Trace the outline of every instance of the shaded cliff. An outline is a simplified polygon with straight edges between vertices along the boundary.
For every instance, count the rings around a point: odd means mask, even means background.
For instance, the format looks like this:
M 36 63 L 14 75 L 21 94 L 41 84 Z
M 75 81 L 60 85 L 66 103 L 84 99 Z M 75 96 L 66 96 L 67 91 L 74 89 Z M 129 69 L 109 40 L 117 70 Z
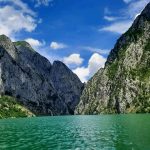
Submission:
M 53 77 L 53 73 L 55 69 L 55 61 L 53 65 L 45 58 L 32 49 L 32 48 L 28 43 L 24 41 L 12 42 L 9 38 L 2 34 L 0 37 L 0 95 L 8 95 L 14 97 L 16 97 L 19 102 L 25 106 L 30 110 L 37 115 L 61 115 L 73 113 L 75 106 L 70 108 L 68 101 L 77 105 L 79 101 L 79 99 L 83 85 L 76 75 L 70 71 L 68 67 L 64 70 L 56 70 L 55 76 L 58 80 L 63 76 L 69 80 L 63 82 L 62 78 L 60 83 L 59 81 L 57 86 Z M 69 94 L 64 92 L 61 95 L 61 88 L 63 84 L 66 84 L 65 88 L 70 92 Z M 65 94 L 74 97 L 70 101 L 66 98 Z M 70 72 L 69 77 L 67 77 L 67 72 Z M 65 66 L 61 61 L 60 64 Z M 58 93 L 58 88 L 60 90 Z M 62 69 L 64 68 L 59 68 Z
M 57 90 L 57 92 L 65 102 L 67 104 L 68 110 L 70 114 L 74 114 L 75 107 L 76 107 L 79 102 L 81 94 L 83 90 L 84 86 L 79 79 L 76 74 L 73 73 L 66 65 L 59 61 L 54 61 L 53 66 L 50 72 L 50 76 L 52 83 L 53 87 Z
M 107 61 L 103 70 L 101 68 L 87 84 L 84 90 L 79 104 L 76 109 L 76 114 L 89 114 L 112 113 L 131 113 L 129 112 L 138 113 L 145 113 L 150 112 L 150 2 L 136 19 L 133 24 L 128 31 L 119 38 L 116 44 L 109 54 Z

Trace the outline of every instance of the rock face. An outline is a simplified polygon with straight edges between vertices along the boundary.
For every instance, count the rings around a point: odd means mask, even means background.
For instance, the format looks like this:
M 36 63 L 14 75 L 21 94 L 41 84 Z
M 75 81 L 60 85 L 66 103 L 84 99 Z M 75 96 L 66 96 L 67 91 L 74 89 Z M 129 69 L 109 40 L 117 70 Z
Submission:
M 68 68 L 66 65 L 59 61 L 55 61 L 53 64 L 53 66 L 50 72 L 50 76 L 52 83 L 53 87 L 55 88 L 57 92 L 63 100 L 65 100 L 66 105 L 67 103 L 68 110 L 70 114 L 74 114 L 75 107 L 76 107 L 79 102 L 84 86 L 80 81 L 78 77 L 70 70 Z
M 32 49 L 32 48 L 27 42 L 23 41 L 16 42 L 12 43 L 10 39 L 4 35 L 1 35 L 0 38 L 0 95 L 7 95 L 11 96 L 16 97 L 19 102 L 20 102 L 35 114 L 38 115 L 56 115 L 73 114 L 75 107 L 78 103 L 82 91 L 83 85 L 76 75 L 69 70 L 62 62 L 57 63 L 59 62 L 55 61 L 53 65 L 45 58 Z
M 150 112 L 150 2 L 136 19 L 133 24 L 128 31 L 119 38 L 115 46 L 111 51 L 109 55 L 106 63 L 104 69 L 100 69 L 94 76 L 87 84 L 84 90 L 79 104 L 76 109 L 76 114 L 89 114 L 112 113 L 127 113 L 131 112 L 138 113 L 145 113 Z

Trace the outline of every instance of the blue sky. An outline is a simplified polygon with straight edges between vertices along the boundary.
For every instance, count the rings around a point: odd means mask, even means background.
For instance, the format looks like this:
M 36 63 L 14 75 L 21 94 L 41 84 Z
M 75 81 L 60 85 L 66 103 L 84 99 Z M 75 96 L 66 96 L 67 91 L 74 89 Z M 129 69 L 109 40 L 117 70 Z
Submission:
M 0 34 L 4 34 L 10 37 L 14 41 L 21 40 L 25 40 L 29 42 L 40 54 L 48 58 L 52 62 L 55 60 L 60 60 L 64 62 L 74 73 L 76 73 L 83 82 L 88 80 L 99 68 L 103 67 L 109 53 L 109 52 L 113 47 L 116 41 L 122 33 L 124 33 L 131 25 L 133 21 L 136 17 L 142 10 L 150 0 L 14 0 L 0 0 Z

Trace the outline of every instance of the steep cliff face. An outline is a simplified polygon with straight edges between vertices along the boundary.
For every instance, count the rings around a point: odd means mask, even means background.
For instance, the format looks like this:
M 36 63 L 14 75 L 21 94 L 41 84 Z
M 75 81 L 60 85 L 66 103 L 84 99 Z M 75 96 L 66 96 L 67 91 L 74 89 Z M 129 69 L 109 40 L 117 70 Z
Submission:
M 54 61 L 53 66 L 50 73 L 50 77 L 52 81 L 52 84 L 57 91 L 57 92 L 65 102 L 67 104 L 68 110 L 70 114 L 74 114 L 75 107 L 76 107 L 79 102 L 80 98 L 83 88 L 84 88 L 83 83 L 81 83 L 78 77 L 72 71 L 68 69 L 68 67 L 61 62 L 59 61 Z
M 65 99 L 65 93 L 61 95 L 56 91 L 59 90 L 55 88 L 53 79 L 52 75 L 54 68 L 51 64 L 47 59 L 43 57 L 35 51 L 32 48 L 27 42 L 21 41 L 12 43 L 10 39 L 3 34 L 0 38 L 0 95 L 7 95 L 12 96 L 17 98 L 19 102 L 20 102 L 30 110 L 37 115 L 56 115 L 69 114 L 70 108 L 67 103 L 67 99 Z M 79 101 L 79 97 L 78 100 L 76 97 L 72 99 L 71 103 L 74 103 L 74 101 Z M 62 74 L 54 73 L 57 78 L 61 77 Z M 81 87 L 79 87 L 74 84 L 77 89 L 79 88 L 80 93 L 79 91 L 78 96 L 81 92 Z M 67 83 L 59 83 L 57 87 L 61 86 Z M 78 80 L 78 85 L 82 86 L 82 83 Z M 73 96 L 74 92 L 71 88 L 70 91 Z M 71 75 L 78 79 L 72 72 Z M 71 71 L 68 68 L 64 71 Z M 70 78 L 68 77 L 68 83 Z M 67 90 L 67 85 L 66 88 Z
M 79 104 L 76 109 L 76 114 L 89 114 L 112 113 L 122 113 L 137 112 L 135 113 L 141 112 L 143 113 L 150 112 L 150 2 L 139 16 L 138 16 L 129 30 L 119 38 L 114 48 L 111 52 L 105 65 L 104 69 L 99 70 L 94 76 L 87 84 L 85 88 L 81 97 L 81 100 Z

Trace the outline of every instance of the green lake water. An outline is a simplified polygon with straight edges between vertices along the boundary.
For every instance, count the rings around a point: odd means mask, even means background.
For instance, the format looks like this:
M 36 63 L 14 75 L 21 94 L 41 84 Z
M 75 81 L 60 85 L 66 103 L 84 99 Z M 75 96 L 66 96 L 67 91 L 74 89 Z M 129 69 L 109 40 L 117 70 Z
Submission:
M 49 117 L 37 117 L 33 118 L 13 119 L 6 119 L 0 120 L 0 150 L 46 150 L 150 150 L 150 115 L 146 115 L 110 115 L 88 116 L 71 116 Z

